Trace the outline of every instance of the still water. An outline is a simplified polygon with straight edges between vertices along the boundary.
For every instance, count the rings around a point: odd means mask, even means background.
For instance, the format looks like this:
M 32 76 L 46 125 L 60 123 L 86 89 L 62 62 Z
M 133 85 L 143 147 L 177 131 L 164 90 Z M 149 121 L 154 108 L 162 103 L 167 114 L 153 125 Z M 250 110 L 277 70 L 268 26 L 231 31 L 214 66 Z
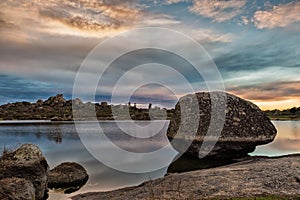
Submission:
M 69 195 L 64 195 L 57 192 L 51 191 L 49 199 L 66 199 L 75 194 L 93 191 L 106 191 L 128 186 L 140 184 L 146 180 L 162 177 L 166 172 L 166 167 L 156 171 L 147 173 L 128 173 L 115 170 L 101 163 L 90 154 L 81 141 L 74 124 L 68 123 L 42 123 L 0 124 L 0 148 L 14 148 L 24 143 L 32 143 L 38 145 L 41 149 L 51 168 L 63 162 L 78 162 L 86 168 L 90 176 L 88 183 L 78 191 Z M 135 153 L 143 153 L 155 151 L 169 143 L 165 134 L 168 126 L 169 121 L 159 121 L 153 126 L 162 127 L 158 134 L 153 135 L 152 131 L 145 129 L 149 123 L 140 121 L 136 123 L 142 132 L 147 132 L 146 135 L 136 135 L 136 127 L 126 121 L 120 122 L 119 127 L 115 122 L 105 121 L 100 123 L 105 135 L 117 146 L 127 151 Z M 276 138 L 273 142 L 267 145 L 257 147 L 256 151 L 250 155 L 258 155 L 275 156 L 296 153 L 300 153 L 300 121 L 273 121 L 278 131 Z M 107 155 L 111 155 L 110 145 L 104 144 L 98 145 L 101 146 L 101 153 Z M 158 160 L 168 158 L 167 160 L 172 160 L 172 156 L 163 153 L 158 156 Z M 123 158 L 128 160 L 134 168 L 135 164 L 137 168 L 141 163 L 137 160 Z M 128 131 L 135 134 L 128 135 L 124 133 L 124 127 Z M 116 163 L 120 157 L 112 155 L 111 160 L 116 159 Z M 79 126 L 84 126 L 91 127 L 90 123 L 83 123 Z M 88 130 L 86 134 L 92 134 Z M 150 135 L 150 139 L 144 139 Z

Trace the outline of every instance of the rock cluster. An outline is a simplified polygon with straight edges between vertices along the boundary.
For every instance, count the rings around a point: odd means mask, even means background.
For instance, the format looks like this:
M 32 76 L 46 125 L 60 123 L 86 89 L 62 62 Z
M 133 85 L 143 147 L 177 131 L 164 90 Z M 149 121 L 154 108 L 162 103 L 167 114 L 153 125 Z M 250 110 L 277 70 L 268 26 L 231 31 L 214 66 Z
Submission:
M 6 178 L 10 178 L 14 177 L 23 178 L 31 182 L 35 189 L 35 198 L 38 199 L 44 199 L 44 198 L 48 191 L 47 186 L 47 178 L 49 167 L 46 160 L 43 156 L 41 151 L 37 146 L 30 144 L 25 144 L 13 152 L 4 154 L 0 161 L 0 179 Z
M 72 101 L 68 99 L 68 101 L 64 99 L 62 93 L 57 95 L 49 98 L 45 101 L 41 100 L 37 100 L 36 103 L 25 102 L 21 102 L 11 103 L 0 106 L 0 119 L 7 120 L 56 120 L 65 121 L 72 120 Z
M 97 103 L 93 103 L 89 102 L 85 103 L 80 99 L 76 98 L 72 100 L 65 100 L 62 94 L 58 94 L 55 96 L 50 97 L 44 101 L 40 99 L 34 103 L 26 102 L 22 102 L 10 103 L 0 106 L 0 120 L 43 120 L 60 121 L 85 120 L 94 120 L 95 116 L 100 120 L 127 120 L 131 119 L 136 120 L 150 120 L 149 113 L 149 109 L 139 108 L 135 106 L 127 105 L 110 105 L 106 102 Z M 158 119 L 166 119 L 166 116 L 158 114 L 168 112 L 167 113 L 169 118 L 172 114 L 172 110 L 161 109 L 157 107 L 150 110 L 158 115 L 153 118 Z M 76 114 L 72 113 L 75 107 Z M 114 113 L 111 111 L 114 110 Z
M 185 153 L 187 155 L 193 156 L 197 158 L 202 154 L 206 154 L 206 158 L 219 159 L 227 159 L 240 158 L 245 156 L 249 153 L 254 151 L 256 146 L 259 145 L 266 144 L 274 140 L 277 131 L 266 115 L 254 104 L 231 94 L 220 92 L 213 92 L 209 93 L 205 92 L 201 92 L 194 95 L 189 95 L 182 97 L 176 105 L 174 114 L 170 122 L 167 133 L 168 138 L 171 140 L 178 140 L 173 147 L 181 152 L 181 148 L 180 144 L 185 144 L 189 139 L 191 144 Z M 201 147 L 204 142 L 210 126 L 212 135 L 220 131 L 220 137 L 212 137 L 208 140 L 213 144 L 216 143 L 213 149 L 201 149 Z M 224 116 L 223 122 L 224 126 L 219 126 L 213 123 L 222 121 L 217 117 L 221 117 Z M 220 105 L 216 110 L 218 113 L 212 114 L 211 112 L 214 105 Z M 191 134 L 196 134 L 191 139 L 190 134 Z M 176 135 L 177 133 L 180 137 L 176 139 Z M 192 129 L 196 124 L 196 129 Z
M 49 172 L 49 167 L 39 148 L 35 145 L 31 144 L 25 144 L 13 152 L 4 152 L 0 160 L 0 199 L 19 200 L 43 200 L 48 198 L 48 179 L 52 189 L 53 188 L 58 188 L 72 187 L 72 190 L 68 190 L 71 192 L 75 190 L 74 188 L 79 189 L 87 182 L 88 178 L 86 170 L 80 165 L 76 163 L 64 163 L 60 165 L 60 167 L 54 169 Z

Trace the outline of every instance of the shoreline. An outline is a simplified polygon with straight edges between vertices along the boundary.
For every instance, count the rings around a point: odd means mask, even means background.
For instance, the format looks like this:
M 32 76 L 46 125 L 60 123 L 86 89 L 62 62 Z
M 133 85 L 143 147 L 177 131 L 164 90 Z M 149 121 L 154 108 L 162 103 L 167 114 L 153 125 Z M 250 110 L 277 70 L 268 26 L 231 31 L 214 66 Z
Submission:
M 290 155 L 273 157 L 259 156 L 251 157 L 240 162 L 213 168 L 192 171 L 180 173 L 171 173 L 164 177 L 158 179 L 147 181 L 137 186 L 127 187 L 115 190 L 104 192 L 90 192 L 72 196 L 70 199 L 77 200 L 118 199 L 150 199 L 165 199 L 229 199 L 254 199 L 259 198 L 282 199 L 300 199 L 300 180 L 298 168 L 300 164 L 300 154 L 292 154 Z M 275 165 L 278 170 L 273 171 Z
M 104 119 L 103 119 L 96 121 L 92 120 L 90 121 L 86 120 L 72 121 L 60 121 L 42 120 L 0 120 L 0 126 L 3 125 L 35 125 L 33 124 L 42 125 L 61 124 L 67 124 L 86 123 L 90 123 L 109 122 L 127 122 L 132 121 L 141 122 L 160 121 L 169 121 L 169 119 L 163 120 L 123 120 L 117 119 L 119 120 Z
M 162 119 L 154 120 L 145 120 L 147 119 L 141 120 L 133 120 L 123 119 L 125 120 L 119 119 L 116 120 L 112 119 L 100 119 L 96 121 L 94 120 L 88 121 L 90 120 L 80 120 L 76 121 L 76 122 L 72 120 L 66 121 L 48 120 L 0 120 L 0 126 L 3 125 L 14 125 L 39 124 L 68 124 L 83 123 L 87 123 L 106 122 L 117 122 L 136 121 L 140 122 L 157 121 L 168 121 L 171 119 L 160 120 Z M 268 118 L 272 121 L 300 121 L 300 118 Z

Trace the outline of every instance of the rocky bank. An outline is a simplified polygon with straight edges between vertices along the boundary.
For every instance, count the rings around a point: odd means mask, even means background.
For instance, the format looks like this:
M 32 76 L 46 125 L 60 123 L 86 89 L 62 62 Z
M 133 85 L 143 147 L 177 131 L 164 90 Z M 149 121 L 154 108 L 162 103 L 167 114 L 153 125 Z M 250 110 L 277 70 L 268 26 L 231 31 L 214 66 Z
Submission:
M 132 187 L 108 192 L 90 193 L 74 196 L 72 200 L 120 200 L 129 199 L 133 200 L 166 199 L 177 199 L 175 200 L 191 199 L 195 200 L 200 199 L 220 199 L 262 197 L 267 197 L 271 196 L 275 199 L 300 199 L 300 155 L 293 155 L 276 158 L 258 157 L 250 158 L 242 162 L 221 167 L 194 171 L 177 174 L 171 174 L 163 178 L 146 182 L 136 187 Z

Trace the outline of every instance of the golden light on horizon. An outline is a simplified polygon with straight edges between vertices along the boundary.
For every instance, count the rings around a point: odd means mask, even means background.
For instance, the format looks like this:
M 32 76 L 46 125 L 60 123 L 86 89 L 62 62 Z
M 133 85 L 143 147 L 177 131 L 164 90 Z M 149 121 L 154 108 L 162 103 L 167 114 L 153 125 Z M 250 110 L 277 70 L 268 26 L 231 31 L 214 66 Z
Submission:
M 277 109 L 282 110 L 294 107 L 300 107 L 300 99 L 287 99 L 289 100 L 272 101 L 257 101 L 255 100 L 251 102 L 255 103 L 258 106 L 263 110 L 270 110 Z

